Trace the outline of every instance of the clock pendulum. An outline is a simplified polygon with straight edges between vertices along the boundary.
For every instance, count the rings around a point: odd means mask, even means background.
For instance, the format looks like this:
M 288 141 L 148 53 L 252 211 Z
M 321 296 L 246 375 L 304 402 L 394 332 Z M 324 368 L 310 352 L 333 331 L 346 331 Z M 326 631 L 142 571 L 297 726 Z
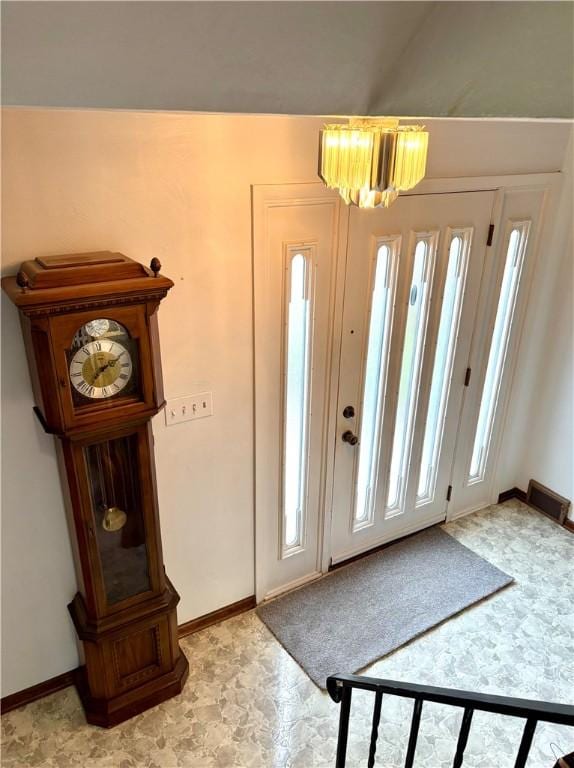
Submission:
M 102 526 L 105 531 L 114 532 L 122 529 L 126 523 L 128 514 L 117 506 L 108 506 L 107 500 L 104 500 L 102 522 Z M 112 486 L 112 494 L 111 498 L 115 500 L 116 496 L 115 492 L 113 474 L 113 468 L 110 475 Z M 108 456 L 108 464 L 112 467 L 109 444 L 106 445 Z M 101 466 L 101 458 L 99 455 L 100 466 L 100 470 L 103 476 Z
M 182 691 L 188 672 L 188 663 L 178 644 L 176 605 L 180 599 L 164 570 L 159 521 L 151 420 L 164 405 L 157 319 L 158 306 L 174 283 L 160 274 L 161 264 L 154 258 L 149 269 L 122 254 L 106 252 L 37 258 L 23 263 L 17 276 L 2 278 L 2 287 L 19 311 L 30 368 L 36 415 L 47 433 L 55 435 L 79 591 L 68 607 L 82 647 L 83 663 L 76 673 L 76 683 L 88 722 L 108 728 Z

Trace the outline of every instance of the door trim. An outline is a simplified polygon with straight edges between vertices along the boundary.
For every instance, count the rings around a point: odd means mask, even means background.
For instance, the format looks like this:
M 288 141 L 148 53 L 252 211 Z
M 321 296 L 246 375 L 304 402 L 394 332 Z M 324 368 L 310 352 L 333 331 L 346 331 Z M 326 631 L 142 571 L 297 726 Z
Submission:
M 444 178 L 425 178 L 410 192 L 400 194 L 404 195 L 417 195 L 480 191 L 524 188 L 539 189 L 545 187 L 552 187 L 560 180 L 563 174 L 560 170 L 551 172 L 526 174 Z

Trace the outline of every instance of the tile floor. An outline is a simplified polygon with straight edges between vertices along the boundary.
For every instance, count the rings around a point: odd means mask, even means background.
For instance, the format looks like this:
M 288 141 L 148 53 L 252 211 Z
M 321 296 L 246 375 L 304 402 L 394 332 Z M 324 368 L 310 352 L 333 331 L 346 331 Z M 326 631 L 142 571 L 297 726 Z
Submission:
M 6 715 L 2 721 L 2 767 L 7 768 L 57 767 L 119 768 L 333 768 L 339 707 L 319 691 L 252 612 L 183 639 L 182 645 L 190 661 L 190 677 L 182 695 L 108 732 L 85 724 L 77 695 L 70 688 Z M 514 577 L 515 584 L 447 622 L 367 668 L 370 675 L 492 693 L 572 703 L 574 694 L 574 536 L 534 511 L 512 500 L 445 525 L 450 534 Z M 476 713 L 465 757 L 465 768 L 512 768 L 523 721 Z M 414 765 L 429 768 L 451 767 L 461 713 L 446 707 L 429 704 L 424 709 Z M 403 765 L 412 705 L 405 700 L 384 699 L 377 765 L 389 768 Z M 527 768 L 553 768 L 556 753 L 574 751 L 574 728 L 539 725 Z M 366 766 L 372 699 L 360 692 L 354 695 L 348 766 Z

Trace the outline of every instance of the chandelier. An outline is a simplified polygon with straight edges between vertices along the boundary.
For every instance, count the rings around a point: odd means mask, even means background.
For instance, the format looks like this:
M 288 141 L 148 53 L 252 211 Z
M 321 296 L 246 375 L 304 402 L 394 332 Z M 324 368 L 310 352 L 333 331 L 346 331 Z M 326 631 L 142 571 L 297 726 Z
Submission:
M 362 208 L 389 207 L 396 199 L 400 191 L 410 190 L 421 181 L 425 174 L 428 140 L 428 133 L 421 124 L 400 126 L 398 120 L 382 118 L 352 118 L 348 124 L 327 124 L 320 133 L 319 150 L 319 175 L 328 188 L 336 189 L 347 204 L 353 204 Z

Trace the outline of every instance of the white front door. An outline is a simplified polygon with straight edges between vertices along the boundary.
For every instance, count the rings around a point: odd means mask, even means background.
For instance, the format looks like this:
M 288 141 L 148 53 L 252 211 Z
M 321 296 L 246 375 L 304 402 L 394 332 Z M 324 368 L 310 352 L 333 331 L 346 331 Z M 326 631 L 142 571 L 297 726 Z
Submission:
M 330 566 L 372 548 L 446 519 L 493 502 L 496 453 L 530 279 L 546 193 L 544 182 L 491 189 L 483 179 L 481 191 L 450 192 L 448 179 L 440 193 L 402 196 L 387 210 L 348 209 L 337 194 L 316 183 L 254 187 L 255 397 L 256 595 L 261 601 L 318 576 Z
M 444 519 L 467 366 L 495 192 L 470 192 L 464 193 L 400 197 L 389 210 L 350 210 L 342 330 L 331 534 L 331 556 L 334 563 Z

